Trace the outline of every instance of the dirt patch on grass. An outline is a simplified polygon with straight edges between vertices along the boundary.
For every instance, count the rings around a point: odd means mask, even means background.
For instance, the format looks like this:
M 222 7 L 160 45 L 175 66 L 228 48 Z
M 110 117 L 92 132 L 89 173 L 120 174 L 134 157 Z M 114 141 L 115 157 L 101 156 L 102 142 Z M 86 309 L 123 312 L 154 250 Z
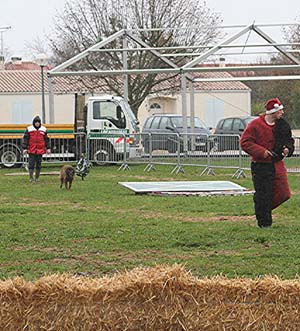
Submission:
M 228 221 L 235 222 L 248 220 L 252 221 L 256 219 L 254 215 L 249 215 L 235 216 L 231 215 L 211 216 L 202 216 L 197 217 L 182 215 L 177 215 L 179 214 L 174 215 L 165 213 L 153 212 L 147 212 L 147 214 L 140 213 L 141 217 L 142 218 L 149 219 L 158 218 L 167 219 L 171 219 L 176 221 L 191 222 L 215 222 Z
M 100 210 L 106 209 L 105 210 L 109 209 L 106 207 L 108 206 L 99 206 L 99 205 L 94 208 Z
M 248 220 L 252 221 L 256 219 L 254 215 L 249 216 L 236 216 L 229 215 L 225 216 L 221 216 L 205 217 L 183 217 L 185 218 L 181 221 L 190 222 L 211 222 L 228 221 L 235 222 Z
M 179 221 L 188 222 L 216 222 L 229 221 L 233 222 L 246 221 L 252 221 L 256 219 L 254 215 L 231 215 L 209 216 L 187 216 L 183 214 L 164 213 L 160 212 L 142 211 L 137 211 L 137 209 L 119 209 L 115 211 L 119 214 L 126 214 L 132 212 L 132 214 L 138 214 L 141 219 L 159 219 Z M 98 209 L 102 209 L 102 207 L 95 207 Z
M 47 202 L 37 201 L 29 201 L 27 202 L 21 202 L 16 205 L 19 206 L 23 206 L 42 207 L 50 207 L 48 206 L 55 207 L 62 206 L 66 207 L 69 207 L 65 209 L 70 209 L 74 210 L 81 209 L 87 210 L 88 208 L 81 203 L 71 203 L 67 201 L 51 201 Z
M 17 203 L 17 206 L 62 206 L 69 205 L 69 202 L 59 201 L 47 201 L 49 202 L 34 201 L 28 202 L 30 201 L 26 202 L 23 202 Z M 74 207 L 73 205 L 72 207 Z
M 203 251 L 199 254 L 205 257 L 214 256 L 240 256 L 242 255 L 240 251 L 228 250 L 216 250 L 212 251 Z
M 26 265 L 35 265 L 39 264 L 52 265 L 64 265 L 66 270 L 74 269 L 74 271 L 78 270 L 79 265 L 83 267 L 81 268 L 89 272 L 100 267 L 118 267 L 121 265 L 138 265 L 143 264 L 147 261 L 157 261 L 158 259 L 163 260 L 179 260 L 181 261 L 188 260 L 194 256 L 194 254 L 171 254 L 158 250 L 145 250 L 134 252 L 120 251 L 110 252 L 94 251 L 83 254 L 72 254 L 68 248 L 58 249 L 54 247 L 40 247 L 42 248 L 35 247 L 32 251 L 46 253 L 54 253 L 56 256 L 44 258 L 43 257 L 35 259 L 25 259 L 0 263 L 0 267 L 6 267 L 4 268 L 12 267 L 14 268 Z M 20 250 L 21 246 L 15 249 Z M 25 246 L 21 248 L 27 250 Z

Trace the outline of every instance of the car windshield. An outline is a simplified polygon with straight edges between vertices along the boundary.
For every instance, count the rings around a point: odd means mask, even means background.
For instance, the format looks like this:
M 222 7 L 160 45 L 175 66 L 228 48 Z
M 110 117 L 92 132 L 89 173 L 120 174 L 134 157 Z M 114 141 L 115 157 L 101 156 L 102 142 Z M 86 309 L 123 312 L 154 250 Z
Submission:
M 172 120 L 174 127 L 179 128 L 183 128 L 183 117 L 172 117 Z M 202 128 L 208 130 L 208 129 L 204 122 L 202 122 L 200 118 L 196 117 L 194 118 L 195 122 L 195 128 Z M 192 127 L 191 122 L 191 117 L 188 116 L 187 119 L 187 127 L 190 128 Z

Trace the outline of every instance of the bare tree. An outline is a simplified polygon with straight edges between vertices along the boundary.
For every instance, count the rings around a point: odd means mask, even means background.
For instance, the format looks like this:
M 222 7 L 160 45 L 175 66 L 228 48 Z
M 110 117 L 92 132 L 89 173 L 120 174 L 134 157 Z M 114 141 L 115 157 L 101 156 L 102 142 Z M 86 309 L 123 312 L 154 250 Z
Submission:
M 188 46 L 197 45 L 204 46 L 218 38 L 219 32 L 217 26 L 221 21 L 219 16 L 211 11 L 204 2 L 197 0 L 74 0 L 66 3 L 64 13 L 58 14 L 56 19 L 55 34 L 51 41 L 51 46 L 57 63 L 61 63 L 98 42 L 110 36 L 121 29 L 135 29 L 135 35 L 151 47 L 169 47 L 186 46 L 186 49 L 179 49 L 183 51 L 203 51 L 203 48 L 192 49 Z M 171 77 L 152 73 L 145 76 L 137 75 L 129 76 L 129 101 L 135 113 L 152 88 L 167 80 L 170 81 Z M 101 70 L 108 69 L 123 69 L 122 52 L 108 52 L 91 54 L 83 61 L 74 65 L 73 69 Z M 148 69 L 169 67 L 166 63 L 149 52 L 138 50 L 128 53 L 128 68 L 139 68 Z M 122 94 L 123 85 L 121 80 L 109 76 L 103 78 L 111 91 L 117 94 Z M 171 60 L 178 65 L 186 63 L 187 59 L 183 57 L 175 57 Z M 122 48 L 122 40 L 115 40 L 107 47 L 116 48 Z M 166 51 L 178 54 L 179 50 L 174 49 Z M 131 47 L 137 44 L 129 41 Z
M 291 43 L 299 43 L 300 41 L 300 16 L 295 19 L 297 20 L 298 24 L 293 25 L 283 29 L 285 40 Z M 293 48 L 297 49 L 300 47 L 294 46 L 293 47 Z
M 42 38 L 38 36 L 36 38 L 31 41 L 29 41 L 25 42 L 25 47 L 29 56 L 33 59 L 37 57 L 37 55 L 42 53 L 45 54 L 50 54 L 51 52 L 47 43 L 45 43 L 46 36 L 43 38 Z M 49 63 L 50 65 L 54 65 L 56 64 L 52 58 L 50 56 L 49 59 Z

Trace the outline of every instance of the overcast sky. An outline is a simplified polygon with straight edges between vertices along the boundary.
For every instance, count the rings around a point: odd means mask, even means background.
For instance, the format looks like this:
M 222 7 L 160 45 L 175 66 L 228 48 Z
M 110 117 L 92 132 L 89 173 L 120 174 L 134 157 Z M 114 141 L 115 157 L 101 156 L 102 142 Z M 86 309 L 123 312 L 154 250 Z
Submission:
M 26 50 L 25 44 L 34 40 L 38 37 L 44 40 L 47 33 L 50 33 L 53 26 L 53 20 L 57 9 L 58 10 L 62 10 L 64 6 L 65 0 L 0 0 L 0 28 L 12 26 L 10 30 L 3 30 L 2 37 L 3 35 L 4 48 L 9 50 L 9 55 L 21 56 L 22 58 L 31 57 Z
M 264 23 L 291 23 L 295 22 L 295 18 L 300 15 L 300 0 L 288 0 L 284 1 L 274 0 L 206 0 L 207 6 L 216 12 L 220 13 L 222 15 L 225 24 L 250 24 L 254 21 L 259 24 Z
M 31 55 L 26 51 L 25 44 L 34 40 L 39 37 L 43 40 L 45 35 L 50 33 L 53 26 L 53 19 L 57 10 L 61 11 L 64 5 L 67 0 L 0 0 L 0 28 L 11 26 L 11 29 L 6 30 L 2 33 L 4 48 L 9 50 L 9 55 L 15 55 L 20 56 L 24 59 L 29 59 Z M 229 25 L 241 24 L 246 25 L 255 22 L 256 24 L 271 23 L 294 23 L 296 18 L 300 16 L 300 0 L 294 0 L 279 1 L 269 0 L 206 0 L 207 6 L 216 12 L 220 13 L 224 24 Z

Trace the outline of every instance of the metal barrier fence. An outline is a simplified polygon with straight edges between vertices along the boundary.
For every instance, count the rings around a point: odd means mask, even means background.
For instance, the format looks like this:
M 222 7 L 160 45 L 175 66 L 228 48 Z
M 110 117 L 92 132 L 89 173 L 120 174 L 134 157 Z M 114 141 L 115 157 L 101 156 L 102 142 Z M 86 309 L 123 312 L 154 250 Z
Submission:
M 207 174 L 213 175 L 217 169 L 232 169 L 234 177 L 244 176 L 244 170 L 250 169 L 250 157 L 240 149 L 240 135 L 219 135 L 199 136 L 199 134 L 178 134 L 174 133 L 166 134 L 138 134 L 128 137 L 128 135 L 114 135 L 110 134 L 88 137 L 82 131 L 72 135 L 64 134 L 54 137 L 50 137 L 51 154 L 43 156 L 43 161 L 48 164 L 68 162 L 77 162 L 84 153 L 90 162 L 100 165 L 107 164 L 119 164 L 121 169 L 129 169 L 129 164 L 146 164 L 145 171 L 155 170 L 155 165 L 173 165 L 172 173 L 184 172 L 184 166 L 196 166 L 202 168 L 200 175 Z M 0 165 L 7 167 L 26 165 L 29 157 L 23 156 L 20 137 L 2 134 L 0 144 Z M 300 137 L 295 137 L 295 149 L 293 157 L 284 159 L 289 172 L 300 172 Z
M 43 162 L 50 163 L 60 163 L 64 162 L 77 161 L 84 152 L 85 154 L 87 150 L 86 141 L 87 143 L 86 134 L 81 132 L 70 135 L 71 134 L 61 134 L 54 136 L 49 135 L 51 152 L 52 153 L 43 155 Z M 0 139 L 0 164 L 1 166 L 9 168 L 17 166 L 22 166 L 26 167 L 28 160 L 28 155 L 23 155 L 22 143 L 22 139 L 20 136 L 5 134 L 1 134 Z
M 155 164 L 163 164 L 174 165 L 173 172 L 184 172 L 184 166 L 196 166 L 204 168 L 201 174 L 208 173 L 213 175 L 213 169 L 218 168 L 230 168 L 238 170 L 242 168 L 242 157 L 249 157 L 239 148 L 239 141 L 240 137 L 237 135 L 205 135 L 199 136 L 199 134 L 177 134 L 173 133 L 160 135 L 152 132 L 152 134 L 140 134 L 140 152 L 138 157 L 129 159 L 129 162 L 141 163 L 147 163 L 145 170 L 149 171 L 155 167 Z
M 218 168 L 227 169 L 232 169 L 234 172 L 232 176 L 238 178 L 244 175 L 244 170 L 250 170 L 250 166 L 251 160 L 248 154 L 241 150 L 240 143 L 240 135 L 219 135 L 201 136 L 194 134 L 175 134 L 173 133 L 160 135 L 154 133 L 150 134 L 139 134 L 139 153 L 127 160 L 128 163 L 141 163 L 146 164 L 145 172 L 154 169 L 156 164 L 162 164 L 175 165 L 171 173 L 184 172 L 184 166 L 196 166 L 204 168 L 200 175 L 209 174 L 213 175 Z M 294 137 L 295 141 L 295 150 L 293 156 L 289 158 L 285 158 L 285 162 L 289 172 L 300 172 L 300 137 Z

